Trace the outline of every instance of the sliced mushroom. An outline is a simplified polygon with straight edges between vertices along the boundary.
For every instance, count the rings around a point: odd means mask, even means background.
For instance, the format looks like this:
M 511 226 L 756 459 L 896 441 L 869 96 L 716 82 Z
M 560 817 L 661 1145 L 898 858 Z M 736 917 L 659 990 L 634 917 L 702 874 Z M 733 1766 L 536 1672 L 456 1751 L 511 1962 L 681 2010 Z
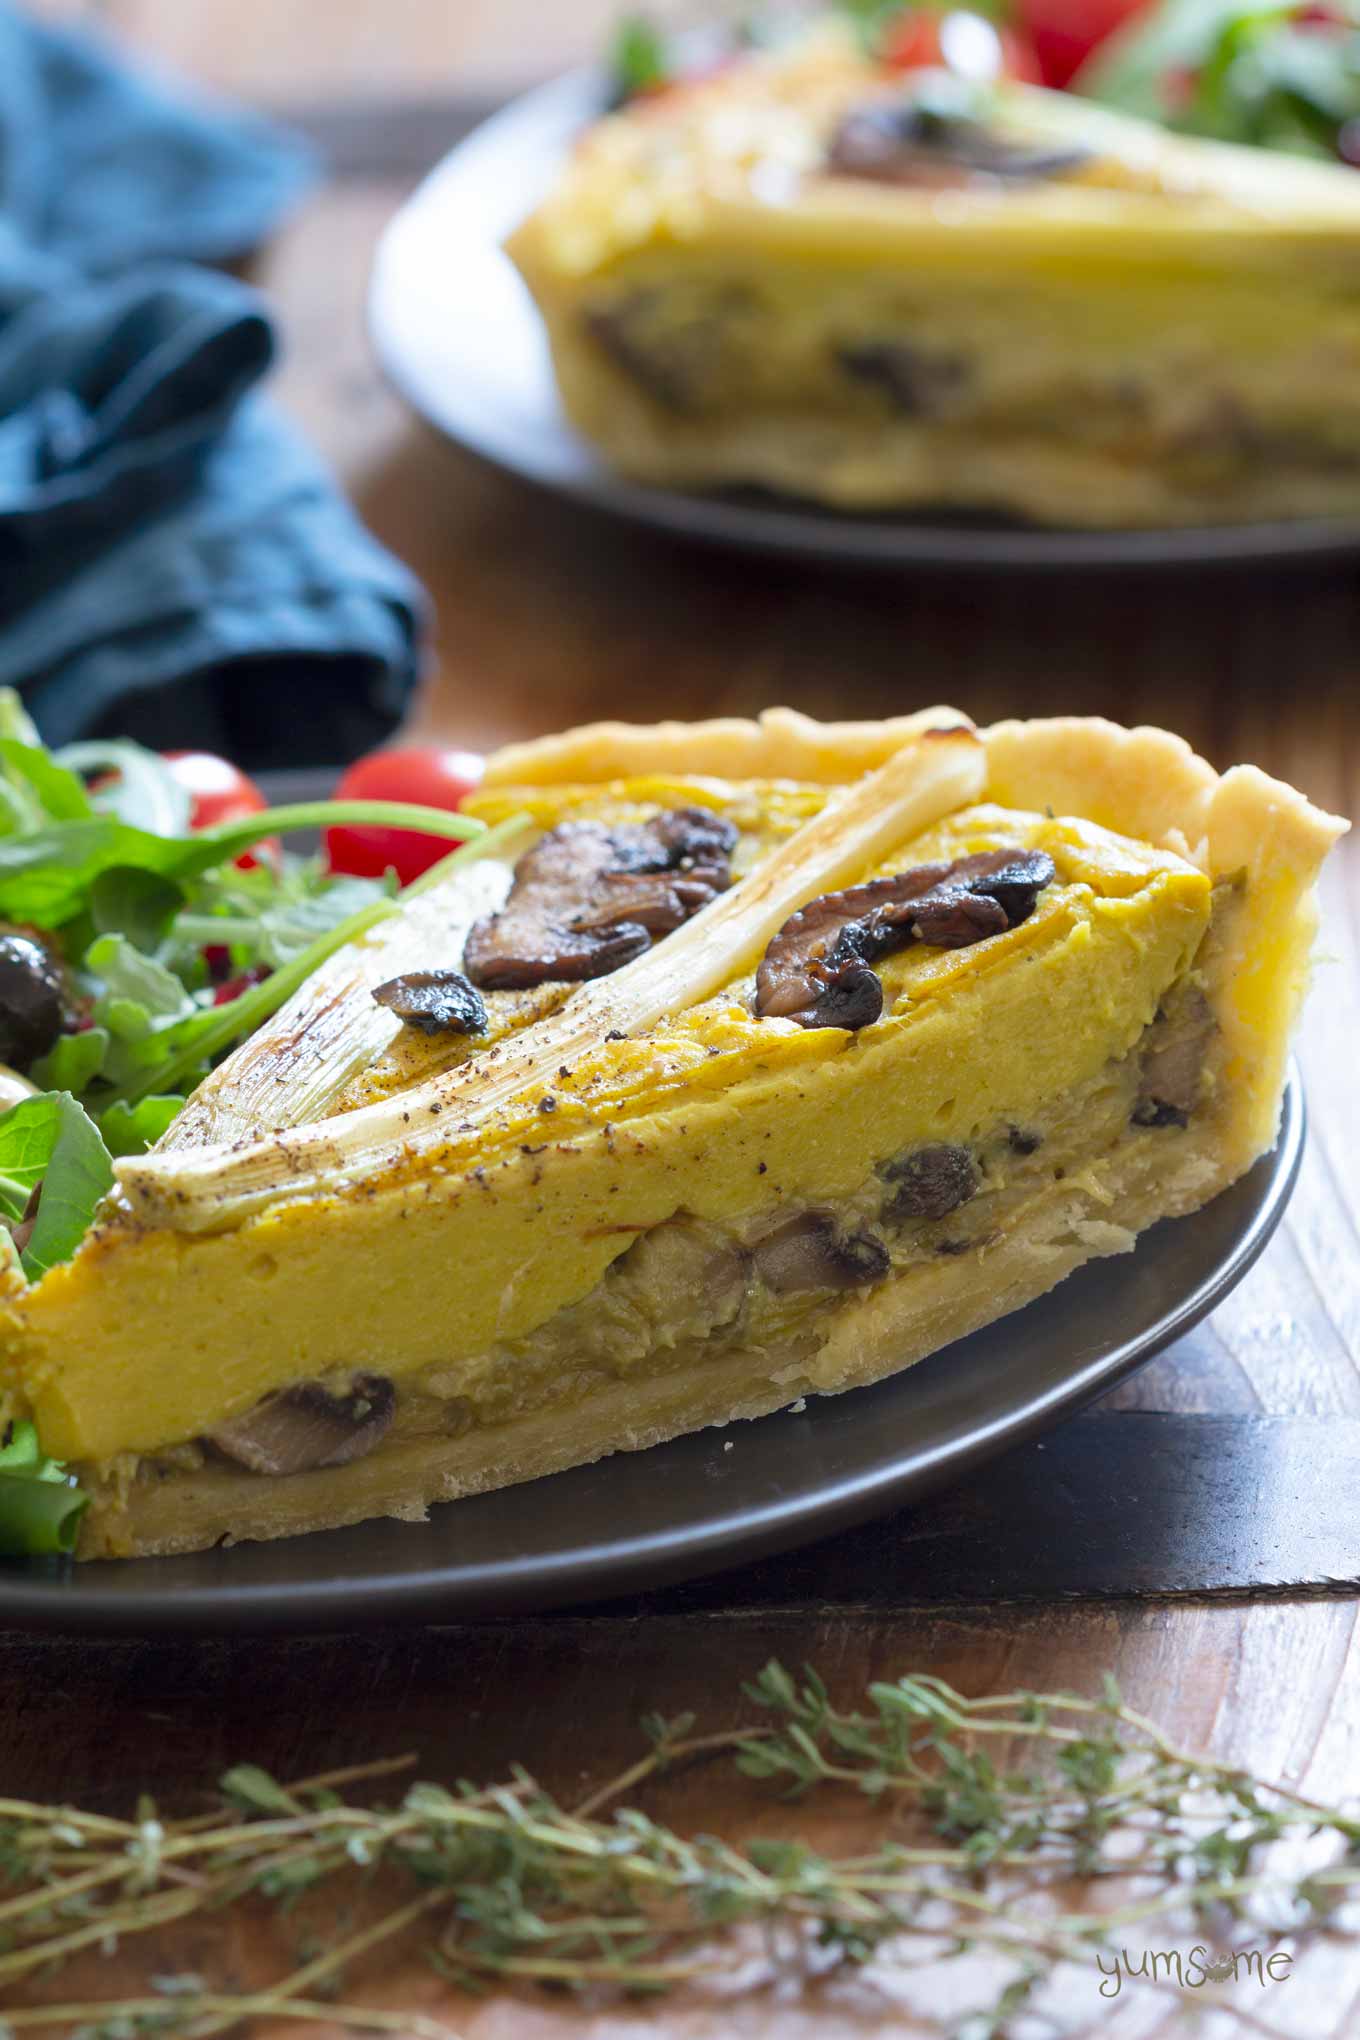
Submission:
M 618 373 L 661 410 L 680 417 L 701 413 L 720 390 L 725 364 L 740 342 L 755 301 L 745 284 L 716 284 L 680 290 L 651 286 L 609 293 L 586 304 L 582 317 L 584 337 Z
M 970 1199 L 979 1188 L 980 1176 L 974 1157 L 967 1147 L 953 1143 L 926 1143 L 882 1167 L 881 1176 L 894 1188 L 883 1206 L 883 1219 L 898 1224 L 915 1218 L 940 1219 Z
M 754 1273 L 772 1292 L 781 1293 L 821 1289 L 842 1290 L 863 1287 L 882 1279 L 888 1272 L 890 1263 L 886 1247 L 869 1232 L 844 1235 L 829 1212 L 811 1210 L 794 1214 L 752 1243 Z
M 373 1375 L 356 1376 L 347 1395 L 338 1396 L 312 1381 L 269 1396 L 240 1417 L 228 1420 L 207 1434 L 207 1441 L 228 1459 L 258 1474 L 280 1476 L 351 1463 L 373 1451 L 389 1429 L 395 1410 L 395 1389 L 389 1378 Z
M 375 987 L 372 997 L 406 1024 L 428 1035 L 451 1033 L 461 1035 L 482 1035 L 487 1029 L 486 1008 L 478 992 L 461 972 L 451 969 L 409 972 Z
M 1039 148 L 1000 133 L 961 111 L 947 110 L 919 101 L 874 100 L 851 108 L 830 139 L 826 167 L 831 174 L 928 189 L 958 187 L 983 177 L 1014 184 L 1061 177 L 1088 160 L 1089 152 L 1079 148 Z
M 658 293 L 636 293 L 610 304 L 587 308 L 583 321 L 586 333 L 608 360 L 665 411 L 683 416 L 693 408 L 693 363 L 656 325 L 651 316 Z
M 1190 986 L 1172 1007 L 1159 1013 L 1145 1034 L 1139 1091 L 1132 1115 L 1133 1123 L 1143 1127 L 1185 1127 L 1198 1102 L 1203 1080 L 1205 1055 L 1217 1025 L 1208 1002 L 1198 987 Z
M 671 1347 L 683 1339 L 702 1337 L 735 1319 L 745 1298 L 748 1271 L 746 1254 L 720 1227 L 680 1215 L 643 1233 L 610 1270 L 609 1284 L 614 1301 L 628 1319 L 649 1325 L 651 1340 L 659 1347 Z
M 463 955 L 467 976 L 482 989 L 521 989 L 552 981 L 577 981 L 606 975 L 644 952 L 656 938 L 673 931 L 730 884 L 729 861 L 738 833 L 722 816 L 700 806 L 670 810 L 642 824 L 611 827 L 592 821 L 565 822 L 549 832 L 519 860 L 506 908 L 472 926 Z
M 1021 923 L 1033 910 L 1039 891 L 1054 880 L 1054 864 L 1044 852 L 1003 850 L 962 857 L 949 864 L 929 864 L 818 898 L 793 915 L 772 939 L 757 972 L 755 1010 L 759 1017 L 787 1017 L 806 1027 L 828 1026 L 855 1029 L 874 1022 L 882 1011 L 882 989 L 870 963 L 914 941 L 945 947 L 964 947 Z
M 968 360 L 956 353 L 931 352 L 897 341 L 864 341 L 842 344 L 836 351 L 836 362 L 847 377 L 886 398 L 894 411 L 905 417 L 935 416 L 964 391 L 971 377 Z

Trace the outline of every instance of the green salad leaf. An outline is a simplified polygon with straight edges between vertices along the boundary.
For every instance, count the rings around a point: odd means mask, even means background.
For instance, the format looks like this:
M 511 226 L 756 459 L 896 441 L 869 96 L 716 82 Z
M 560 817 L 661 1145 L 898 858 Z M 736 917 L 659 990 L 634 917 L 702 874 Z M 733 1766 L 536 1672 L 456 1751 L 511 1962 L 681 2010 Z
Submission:
M 190 828 L 191 796 L 161 757 L 126 739 L 100 739 L 69 744 L 56 754 L 63 767 L 93 780 L 87 799 L 95 810 L 112 814 L 132 826 L 163 836 L 181 835 Z
M 632 13 L 621 18 L 615 28 L 608 51 L 607 60 L 611 107 L 621 106 L 641 94 L 658 89 L 669 82 L 673 73 L 673 65 L 665 34 L 657 24 L 644 14 Z
M 184 837 L 161 837 L 108 814 L 92 814 L 76 819 L 57 820 L 0 838 L 0 918 L 59 930 L 85 910 L 96 882 L 112 871 L 134 869 L 183 885 L 275 835 L 345 823 L 356 826 L 401 827 L 458 841 L 479 833 L 481 828 L 455 812 L 396 802 L 354 801 L 341 804 L 314 801 L 265 811 Z
M 169 1130 L 186 1102 L 181 1094 L 159 1095 L 152 1094 L 133 1105 L 120 1100 L 108 1106 L 101 1116 L 100 1133 L 111 1156 L 116 1158 L 144 1153 Z
M 113 1184 L 110 1156 L 97 1127 L 70 1092 L 48 1092 L 24 1099 L 0 1115 L 0 1211 L 7 1220 L 30 1226 L 20 1256 L 25 1273 L 34 1280 L 54 1264 L 70 1257 L 88 1229 L 98 1204 Z M 26 1219 L 36 1191 L 36 1211 Z
M 24 810 L 25 826 L 36 826 L 49 818 L 64 821 L 86 820 L 93 811 L 89 797 L 80 778 L 40 747 L 7 736 L 0 738 L 0 769 L 13 807 Z
M 306 802 L 261 812 L 198 831 L 189 828 L 189 799 L 164 759 L 127 740 L 91 740 L 49 753 L 14 691 L 0 689 L 0 922 L 39 929 L 61 951 L 81 1004 L 72 1024 L 26 1074 L 45 1091 L 69 1092 L 98 1126 L 110 1112 L 109 1145 L 119 1154 L 136 1152 L 166 1129 L 173 1107 L 222 1054 L 264 1021 L 328 954 L 391 908 L 396 882 L 330 874 L 320 859 L 269 849 L 243 866 L 236 859 L 261 843 L 339 823 L 408 828 L 462 842 L 482 834 L 482 825 L 457 813 L 398 802 Z
M 1073 89 L 1083 95 L 1187 133 L 1328 159 L 1354 160 L 1357 136 L 1351 124 L 1360 121 L 1360 0 L 1306 0 L 1306 4 L 1244 5 L 1242 0 L 1162 0 L 1098 48 L 1074 81 Z
M 68 1091 L 77 1095 L 82 1094 L 102 1071 L 111 1038 L 107 1030 L 91 1026 L 80 1033 L 59 1036 L 52 1049 L 32 1065 L 28 1076 L 40 1091 Z
M 7 1442 L 0 1444 L 0 1558 L 63 1555 L 72 1551 L 80 1519 L 89 1501 L 58 1461 L 43 1456 L 34 1424 L 25 1421 L 9 1425 Z
M 174 880 L 143 868 L 115 865 L 99 873 L 89 889 L 88 912 L 93 926 L 99 933 L 121 932 L 143 949 L 154 949 L 169 932 L 179 910 L 187 903 L 188 892 Z

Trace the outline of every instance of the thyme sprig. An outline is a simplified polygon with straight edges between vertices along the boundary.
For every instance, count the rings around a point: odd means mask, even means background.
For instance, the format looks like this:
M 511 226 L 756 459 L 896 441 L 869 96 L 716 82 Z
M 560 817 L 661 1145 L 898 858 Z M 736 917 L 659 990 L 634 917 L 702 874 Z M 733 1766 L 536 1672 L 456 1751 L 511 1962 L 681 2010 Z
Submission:
M 288 1908 L 307 1895 L 351 1886 L 372 1915 L 262 1992 L 234 1992 L 197 1977 L 160 1977 L 139 1997 L 63 2005 L 34 2001 L 7 2013 L 0 2034 L 58 2028 L 95 2040 L 175 2033 L 202 2040 L 266 2016 L 451 2040 L 440 2021 L 343 2002 L 346 1977 L 378 1949 L 419 1949 L 451 1983 L 472 1991 L 499 1982 L 646 1993 L 730 1975 L 743 1956 L 732 1929 L 757 1927 L 781 1959 L 820 1968 L 889 1953 L 894 1964 L 917 1969 L 979 1953 L 1003 1964 L 1003 1983 L 968 2029 L 974 2040 L 1001 2040 L 1057 1973 L 1153 1922 L 1251 1942 L 1355 1932 L 1360 1891 L 1360 1815 L 1179 1748 L 1108 1683 L 1099 1698 L 1021 1693 L 970 1699 L 925 1673 L 870 1686 L 862 1711 L 840 1711 L 814 1671 L 798 1681 L 774 1662 L 744 1691 L 768 1720 L 697 1735 L 691 1717 L 646 1720 L 647 1753 L 573 1810 L 542 1790 L 526 1771 L 488 1787 L 411 1784 L 397 1805 L 367 1804 L 345 1793 L 411 1767 L 409 1756 L 284 1784 L 248 1763 L 226 1773 L 214 1813 L 172 1821 L 145 1798 L 130 1818 L 0 1799 L 0 2002 L 74 1958 L 255 1899 Z M 624 1800 L 696 1761 L 718 1758 L 788 1798 L 847 1791 L 875 1802 L 882 1833 L 864 1853 L 831 1856 L 795 1838 L 685 1835 Z M 1063 1888 L 1084 1881 L 1081 1909 Z

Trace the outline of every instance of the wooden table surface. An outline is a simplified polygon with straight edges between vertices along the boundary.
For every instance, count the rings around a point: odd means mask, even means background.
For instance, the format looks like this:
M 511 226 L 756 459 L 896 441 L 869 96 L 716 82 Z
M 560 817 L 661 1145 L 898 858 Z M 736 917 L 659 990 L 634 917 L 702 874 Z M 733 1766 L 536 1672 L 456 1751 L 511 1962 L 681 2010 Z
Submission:
M 433 597 L 438 645 L 411 730 L 477 746 L 594 717 L 747 712 L 780 700 L 820 715 L 879 715 L 946 698 L 975 715 L 1090 711 L 1177 728 L 1217 764 L 1253 759 L 1342 814 L 1360 810 L 1356 696 L 1360 595 L 1353 571 L 974 579 L 829 574 L 683 548 L 538 496 L 436 442 L 383 387 L 362 334 L 362 297 L 372 243 L 439 131 L 438 105 L 493 91 L 589 45 L 603 1 L 321 0 L 186 7 L 181 0 L 116 0 L 102 11 L 147 47 L 265 104 L 321 107 L 388 96 L 381 144 L 336 178 L 263 258 L 260 277 L 279 305 L 289 344 L 279 392 L 336 464 L 371 525 L 421 574 Z M 971 1693 L 1055 1685 L 1093 1692 L 1106 1668 L 1178 1738 L 1328 1798 L 1360 1788 L 1360 1658 L 1354 1593 L 887 1610 L 873 1617 L 818 1611 L 509 1620 L 379 1637 L 163 1645 L 0 1640 L 0 1791 L 24 1788 L 124 1808 L 143 1783 L 173 1798 L 243 1757 L 295 1776 L 414 1747 L 428 1775 L 493 1777 L 518 1759 L 568 1793 L 628 1762 L 647 1708 L 726 1723 L 739 1709 L 739 1683 L 770 1656 L 815 1662 L 847 1701 L 872 1678 L 931 1669 Z M 1303 1041 L 1312 1141 L 1287 1226 L 1200 1339 L 1195 1368 L 1174 1351 L 1120 1392 L 1121 1405 L 1360 1418 L 1360 1091 L 1354 1073 L 1360 1003 L 1360 844 L 1332 861 L 1321 964 Z M 816 1997 L 591 2013 L 540 2000 L 460 2005 L 457 2030 L 469 2040 L 910 2034 L 951 2028 L 910 2010 L 887 1986 Z M 1214 2014 L 1213 2035 L 1272 2029 L 1332 2040 L 1360 2031 L 1360 1950 L 1308 1959 L 1269 2000 Z M 126 1949 L 114 1965 L 126 1985 L 169 1967 L 227 1967 L 238 1984 L 267 1973 L 269 1935 L 220 1931 L 194 1948 Z M 1110 2008 L 1093 1980 L 1075 2013 L 1082 2031 L 1170 2033 L 1165 2006 Z M 695 1824 L 739 1829 L 745 1802 L 701 1772 L 667 1806 Z M 379 2001 L 432 2009 L 450 2002 L 430 1974 L 405 1967 L 381 1978 Z

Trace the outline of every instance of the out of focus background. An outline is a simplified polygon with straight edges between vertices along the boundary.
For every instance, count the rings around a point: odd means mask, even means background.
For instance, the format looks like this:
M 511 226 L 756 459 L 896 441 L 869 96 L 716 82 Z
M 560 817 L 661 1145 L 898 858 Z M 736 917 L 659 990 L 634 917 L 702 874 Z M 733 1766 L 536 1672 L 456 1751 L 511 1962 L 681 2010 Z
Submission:
M 383 380 L 365 330 L 365 298 L 373 252 L 384 225 L 426 172 L 477 120 L 519 89 L 602 50 L 617 11 L 612 0 L 177 0 L 36 0 L 41 18 L 109 29 L 134 53 L 299 126 L 323 154 L 322 178 L 245 270 L 271 301 L 284 346 L 270 385 L 286 411 L 336 471 L 365 522 L 420 578 L 432 599 L 430 650 L 404 726 L 411 737 L 485 748 L 505 739 L 610 713 L 632 719 L 748 712 L 779 699 L 823 715 L 883 714 L 942 697 L 981 717 L 1074 710 L 1169 723 L 1215 760 L 1255 757 L 1345 812 L 1360 603 L 1349 563 L 1133 574 L 1086 570 L 1019 576 L 810 568 L 689 545 L 554 499 L 454 449 L 413 416 Z
M 33 11 L 52 19 L 103 21 L 150 55 L 172 63 L 184 73 L 250 99 L 318 104 L 363 91 L 390 96 L 393 104 L 428 105 L 443 85 L 498 98 L 600 47 L 619 10 L 612 0 L 382 0 L 233 0 L 229 6 L 218 0 L 35 0 Z

